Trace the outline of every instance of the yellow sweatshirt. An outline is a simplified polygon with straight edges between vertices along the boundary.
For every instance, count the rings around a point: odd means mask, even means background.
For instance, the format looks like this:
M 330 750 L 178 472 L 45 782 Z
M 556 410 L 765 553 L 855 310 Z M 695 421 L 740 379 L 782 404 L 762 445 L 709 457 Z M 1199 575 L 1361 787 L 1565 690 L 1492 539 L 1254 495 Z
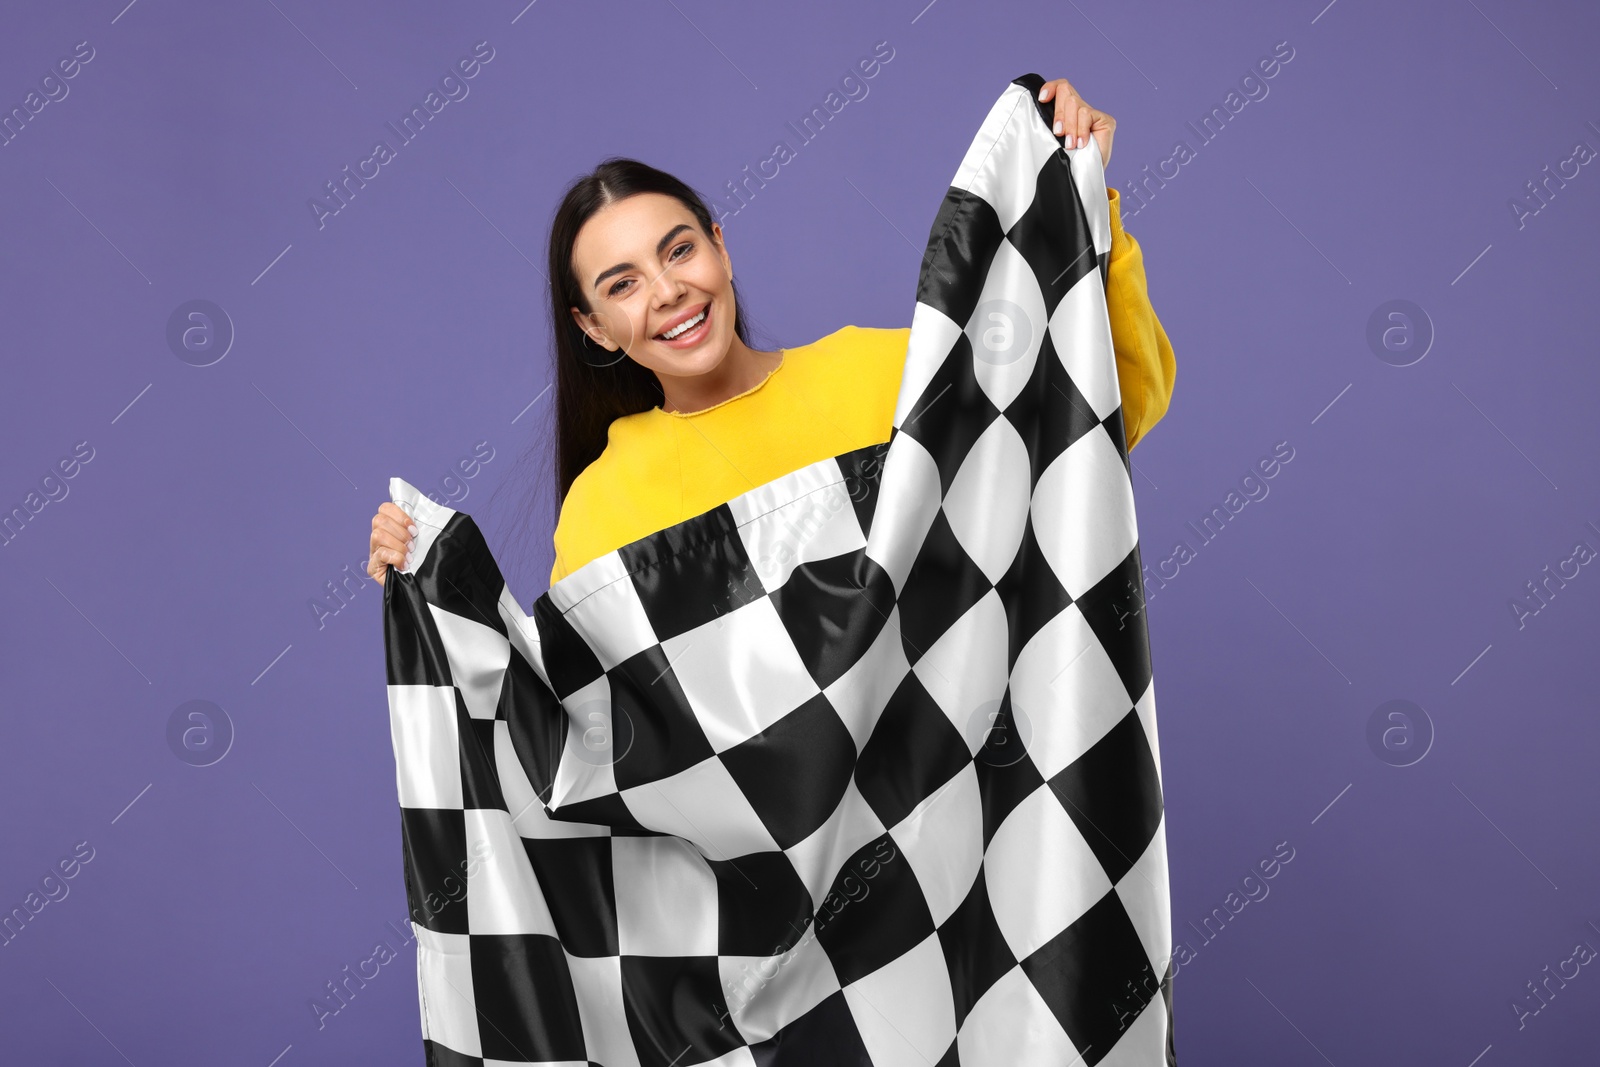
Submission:
M 701 411 L 671 414 L 657 407 L 612 421 L 603 453 L 577 476 L 563 504 L 554 535 L 555 560 L 551 584 L 601 555 L 717 506 L 753 488 L 819 460 L 888 440 L 910 335 L 910 327 L 883 329 L 848 325 L 809 344 L 785 350 L 780 364 L 753 388 Z M 1140 247 L 1121 227 L 1118 190 L 1109 189 L 1112 244 L 1108 264 L 1107 301 L 1129 449 L 1166 413 L 1175 377 L 1174 354 L 1150 303 Z

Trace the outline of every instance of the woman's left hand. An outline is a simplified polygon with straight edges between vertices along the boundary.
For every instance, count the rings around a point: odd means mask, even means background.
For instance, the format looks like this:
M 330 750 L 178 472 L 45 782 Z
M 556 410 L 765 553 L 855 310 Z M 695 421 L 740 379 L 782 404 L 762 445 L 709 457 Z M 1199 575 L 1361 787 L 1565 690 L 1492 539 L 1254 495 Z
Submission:
M 1055 99 L 1054 125 L 1053 132 L 1058 136 L 1065 136 L 1065 148 L 1082 148 L 1088 136 L 1093 136 L 1098 144 L 1103 164 L 1108 165 L 1112 148 L 1112 140 L 1116 122 L 1110 115 L 1087 104 L 1066 78 L 1046 81 L 1040 92 L 1039 99 L 1042 103 Z

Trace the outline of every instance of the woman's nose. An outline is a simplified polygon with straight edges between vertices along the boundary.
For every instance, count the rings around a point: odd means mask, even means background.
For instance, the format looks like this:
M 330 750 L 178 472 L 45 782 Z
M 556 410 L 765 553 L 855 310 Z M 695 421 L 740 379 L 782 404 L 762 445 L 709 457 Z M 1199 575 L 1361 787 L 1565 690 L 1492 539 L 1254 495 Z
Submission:
M 676 276 L 672 268 L 668 267 L 659 274 L 653 281 L 652 286 L 662 304 L 669 304 L 674 302 L 686 288 Z

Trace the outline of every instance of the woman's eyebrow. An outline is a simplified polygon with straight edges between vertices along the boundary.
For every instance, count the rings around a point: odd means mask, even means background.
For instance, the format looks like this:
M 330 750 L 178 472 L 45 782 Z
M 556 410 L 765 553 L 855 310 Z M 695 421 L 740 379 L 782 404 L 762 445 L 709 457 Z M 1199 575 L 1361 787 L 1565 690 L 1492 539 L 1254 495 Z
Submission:
M 633 263 L 624 261 L 600 273 L 596 278 L 593 284 L 596 289 L 608 278 L 631 269 L 637 269 Z M 656 247 L 656 253 L 658 257 L 678 234 L 684 231 L 694 229 L 690 224 L 680 223 L 659 240 Z

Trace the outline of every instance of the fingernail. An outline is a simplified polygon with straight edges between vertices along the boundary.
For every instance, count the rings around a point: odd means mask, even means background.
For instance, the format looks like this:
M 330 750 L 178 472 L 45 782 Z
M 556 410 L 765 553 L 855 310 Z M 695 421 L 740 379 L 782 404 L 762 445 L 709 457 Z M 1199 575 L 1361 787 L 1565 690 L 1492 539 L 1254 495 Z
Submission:
M 408 542 L 407 547 L 407 553 L 409 554 L 414 551 L 416 545 L 414 538 Z
M 1044 101 L 1047 91 L 1047 87 L 1041 87 L 1039 94 L 1039 100 Z
M 1063 131 L 1062 123 L 1058 121 L 1054 124 L 1053 131 L 1055 135 L 1060 136 Z
M 418 528 L 414 525 L 409 525 L 408 530 L 409 534 L 414 538 L 418 533 Z

